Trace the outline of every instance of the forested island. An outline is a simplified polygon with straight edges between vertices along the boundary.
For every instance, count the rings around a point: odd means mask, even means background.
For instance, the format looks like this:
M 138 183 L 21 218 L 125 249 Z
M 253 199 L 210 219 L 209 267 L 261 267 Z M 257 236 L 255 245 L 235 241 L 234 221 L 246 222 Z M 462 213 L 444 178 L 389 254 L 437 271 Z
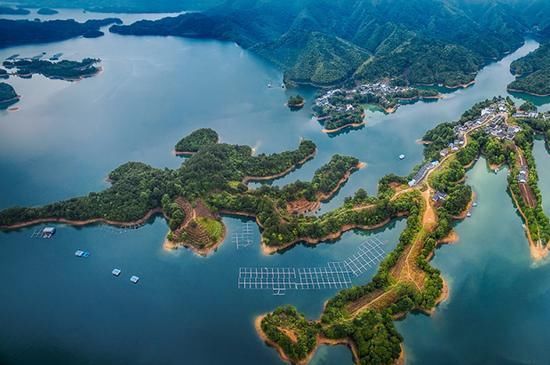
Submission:
M 287 102 L 287 106 L 292 110 L 298 110 L 302 108 L 305 104 L 305 99 L 300 95 L 296 95 L 294 96 L 290 96 Z
M 254 1 L 239 3 L 229 2 L 202 12 L 191 12 L 154 21 L 139 21 L 130 25 L 115 25 L 109 30 L 115 33 L 130 35 L 150 35 L 207 38 L 232 41 L 261 56 L 283 69 L 286 86 L 298 84 L 311 84 L 324 87 L 339 85 L 347 81 L 364 82 L 378 82 L 388 77 L 399 79 L 406 84 L 429 84 L 459 87 L 471 84 L 479 70 L 485 65 L 518 48 L 522 43 L 526 33 L 542 25 L 535 10 L 526 11 L 524 6 L 495 3 L 482 3 L 472 6 L 441 0 L 427 0 L 420 3 L 403 0 L 393 1 L 366 1 L 354 0 L 345 2 L 301 0 L 288 7 L 278 6 L 278 2 Z M 413 20 L 409 14 L 417 14 Z
M 5 109 L 9 107 L 11 105 L 19 101 L 19 97 L 12 86 L 4 82 L 0 82 L 0 109 Z
M 26 15 L 30 14 L 30 11 L 26 9 L 18 7 L 15 8 L 6 6 L 0 6 L 0 15 Z
M 81 36 L 92 35 L 96 34 L 100 32 L 99 28 L 111 24 L 122 24 L 121 20 L 117 18 L 108 18 L 100 20 L 90 20 L 80 23 L 72 19 L 68 20 L 35 21 L 27 20 L 16 20 L 0 19 L 0 47 L 6 47 L 29 44 L 59 41 Z
M 508 85 L 508 91 L 522 92 L 538 96 L 550 96 L 550 42 L 540 46 L 538 49 L 524 57 L 513 62 L 510 67 L 511 72 L 516 76 L 516 80 Z
M 102 69 L 96 65 L 101 61 L 98 59 L 87 58 L 80 61 L 75 61 L 65 60 L 54 62 L 47 60 L 43 60 L 35 58 L 11 58 L 3 61 L 3 66 L 9 70 L 13 70 L 15 75 L 25 78 L 32 77 L 33 74 L 40 74 L 51 79 L 60 79 L 70 81 L 78 80 L 96 75 Z
M 400 102 L 407 102 L 416 101 L 424 99 L 437 99 L 441 97 L 437 91 L 429 89 L 420 89 L 407 86 L 392 85 L 391 82 L 381 82 L 355 85 L 353 87 L 332 89 L 324 93 L 315 99 L 315 103 L 313 107 L 313 112 L 318 121 L 324 126 L 323 132 L 328 133 L 336 133 L 344 129 L 357 128 L 364 126 L 365 109 L 367 105 L 374 105 L 389 113 L 395 112 L 400 105 Z
M 48 8 L 39 8 L 41 9 L 37 10 L 37 14 L 44 15 L 54 15 L 60 13 L 57 10 Z

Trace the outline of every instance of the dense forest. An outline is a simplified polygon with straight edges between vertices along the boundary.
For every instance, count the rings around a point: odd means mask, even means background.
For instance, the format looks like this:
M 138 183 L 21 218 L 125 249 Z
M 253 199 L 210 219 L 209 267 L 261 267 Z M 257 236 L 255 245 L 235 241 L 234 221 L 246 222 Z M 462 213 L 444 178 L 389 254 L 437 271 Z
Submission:
M 99 28 L 111 24 L 122 24 L 121 20 L 117 18 L 109 18 L 100 20 L 89 20 L 83 23 L 79 23 L 72 19 L 68 20 L 35 21 L 27 20 L 16 20 L 0 19 L 0 48 L 5 47 L 29 44 L 59 41 L 81 36 L 93 35 L 99 33 Z
M 188 152 L 192 153 L 197 152 L 200 148 L 205 147 L 211 145 L 217 144 L 219 139 L 218 134 L 213 130 L 209 128 L 203 128 L 192 132 L 191 134 L 183 138 L 176 144 L 175 149 L 176 152 Z
M 169 35 L 187 37 L 210 38 L 233 41 L 267 59 L 285 70 L 285 80 L 288 84 L 299 83 L 310 83 L 318 85 L 332 85 L 352 78 L 359 81 L 374 81 L 388 76 L 399 78 L 408 83 L 441 84 L 453 87 L 470 83 L 482 66 L 520 47 L 526 32 L 538 29 L 546 22 L 540 14 L 544 14 L 544 3 L 540 0 L 531 0 L 520 8 L 518 4 L 493 1 L 477 4 L 461 0 L 378 1 L 370 0 L 327 1 L 303 0 L 284 5 L 274 1 L 243 0 L 238 2 L 230 1 L 200 13 L 188 13 L 155 21 L 140 21 L 130 25 L 112 26 L 110 31 L 121 34 L 144 35 Z M 534 10 L 530 13 L 523 10 L 528 7 Z M 520 9 L 522 16 L 516 16 Z
M 550 95 L 550 43 L 547 43 L 540 46 L 538 49 L 524 57 L 513 62 L 510 67 L 511 72 L 516 76 L 516 80 L 508 85 L 509 90 L 524 92 L 537 95 Z
M 4 82 L 0 82 L 0 109 L 4 109 L 8 107 L 14 103 L 18 101 L 18 96 L 13 87 L 10 85 Z

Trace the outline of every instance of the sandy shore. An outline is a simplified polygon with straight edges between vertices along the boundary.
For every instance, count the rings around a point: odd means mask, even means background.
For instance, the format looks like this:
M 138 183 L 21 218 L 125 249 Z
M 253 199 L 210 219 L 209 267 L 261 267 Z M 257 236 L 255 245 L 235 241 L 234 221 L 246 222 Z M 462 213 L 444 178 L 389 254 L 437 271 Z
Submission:
M 459 236 L 454 229 L 447 235 L 447 236 L 437 242 L 440 244 L 452 244 L 458 242 L 460 238 Z

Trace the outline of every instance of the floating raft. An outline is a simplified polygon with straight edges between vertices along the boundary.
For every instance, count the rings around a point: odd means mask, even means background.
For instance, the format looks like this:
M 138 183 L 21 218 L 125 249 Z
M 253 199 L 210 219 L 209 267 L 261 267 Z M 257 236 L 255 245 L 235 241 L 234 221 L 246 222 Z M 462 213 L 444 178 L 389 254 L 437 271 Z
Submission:
M 76 253 L 74 253 L 76 257 L 79 257 L 86 258 L 90 256 L 90 253 L 88 251 L 78 250 L 76 251 L 74 252 Z
M 121 270 L 117 268 L 116 268 L 112 270 L 112 274 L 117 277 L 121 274 Z
M 131 282 L 135 284 L 139 282 L 138 281 L 141 279 L 139 277 L 134 275 L 134 277 L 133 275 L 130 279 Z

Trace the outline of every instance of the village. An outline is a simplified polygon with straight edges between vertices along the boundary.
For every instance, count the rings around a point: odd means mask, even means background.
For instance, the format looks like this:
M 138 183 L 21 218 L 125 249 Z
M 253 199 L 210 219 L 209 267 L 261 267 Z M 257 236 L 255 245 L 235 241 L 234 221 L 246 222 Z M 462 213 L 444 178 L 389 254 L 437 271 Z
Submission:
M 509 126 L 506 122 L 507 109 L 505 100 L 501 98 L 493 104 L 481 110 L 481 115 L 477 118 L 458 124 L 454 127 L 455 137 L 454 141 L 450 142 L 447 147 L 440 151 L 440 158 L 444 159 L 450 154 L 456 152 L 461 148 L 465 146 L 467 142 L 467 135 L 472 132 L 483 127 L 485 132 L 500 139 L 504 139 L 513 140 L 521 128 L 517 126 Z M 428 172 L 438 166 L 440 161 L 435 160 L 424 163 L 408 183 L 410 187 L 416 186 L 420 184 L 428 174 Z
M 388 113 L 394 112 L 400 105 L 400 101 L 409 100 L 417 100 L 421 98 L 439 98 L 439 93 L 433 90 L 423 90 L 408 86 L 394 86 L 384 82 L 379 82 L 375 83 L 368 83 L 362 84 L 351 89 L 342 88 L 332 89 L 315 99 L 314 110 L 315 116 L 320 119 L 329 117 L 339 113 L 347 113 L 356 111 L 363 113 L 363 105 L 368 104 L 378 105 Z

